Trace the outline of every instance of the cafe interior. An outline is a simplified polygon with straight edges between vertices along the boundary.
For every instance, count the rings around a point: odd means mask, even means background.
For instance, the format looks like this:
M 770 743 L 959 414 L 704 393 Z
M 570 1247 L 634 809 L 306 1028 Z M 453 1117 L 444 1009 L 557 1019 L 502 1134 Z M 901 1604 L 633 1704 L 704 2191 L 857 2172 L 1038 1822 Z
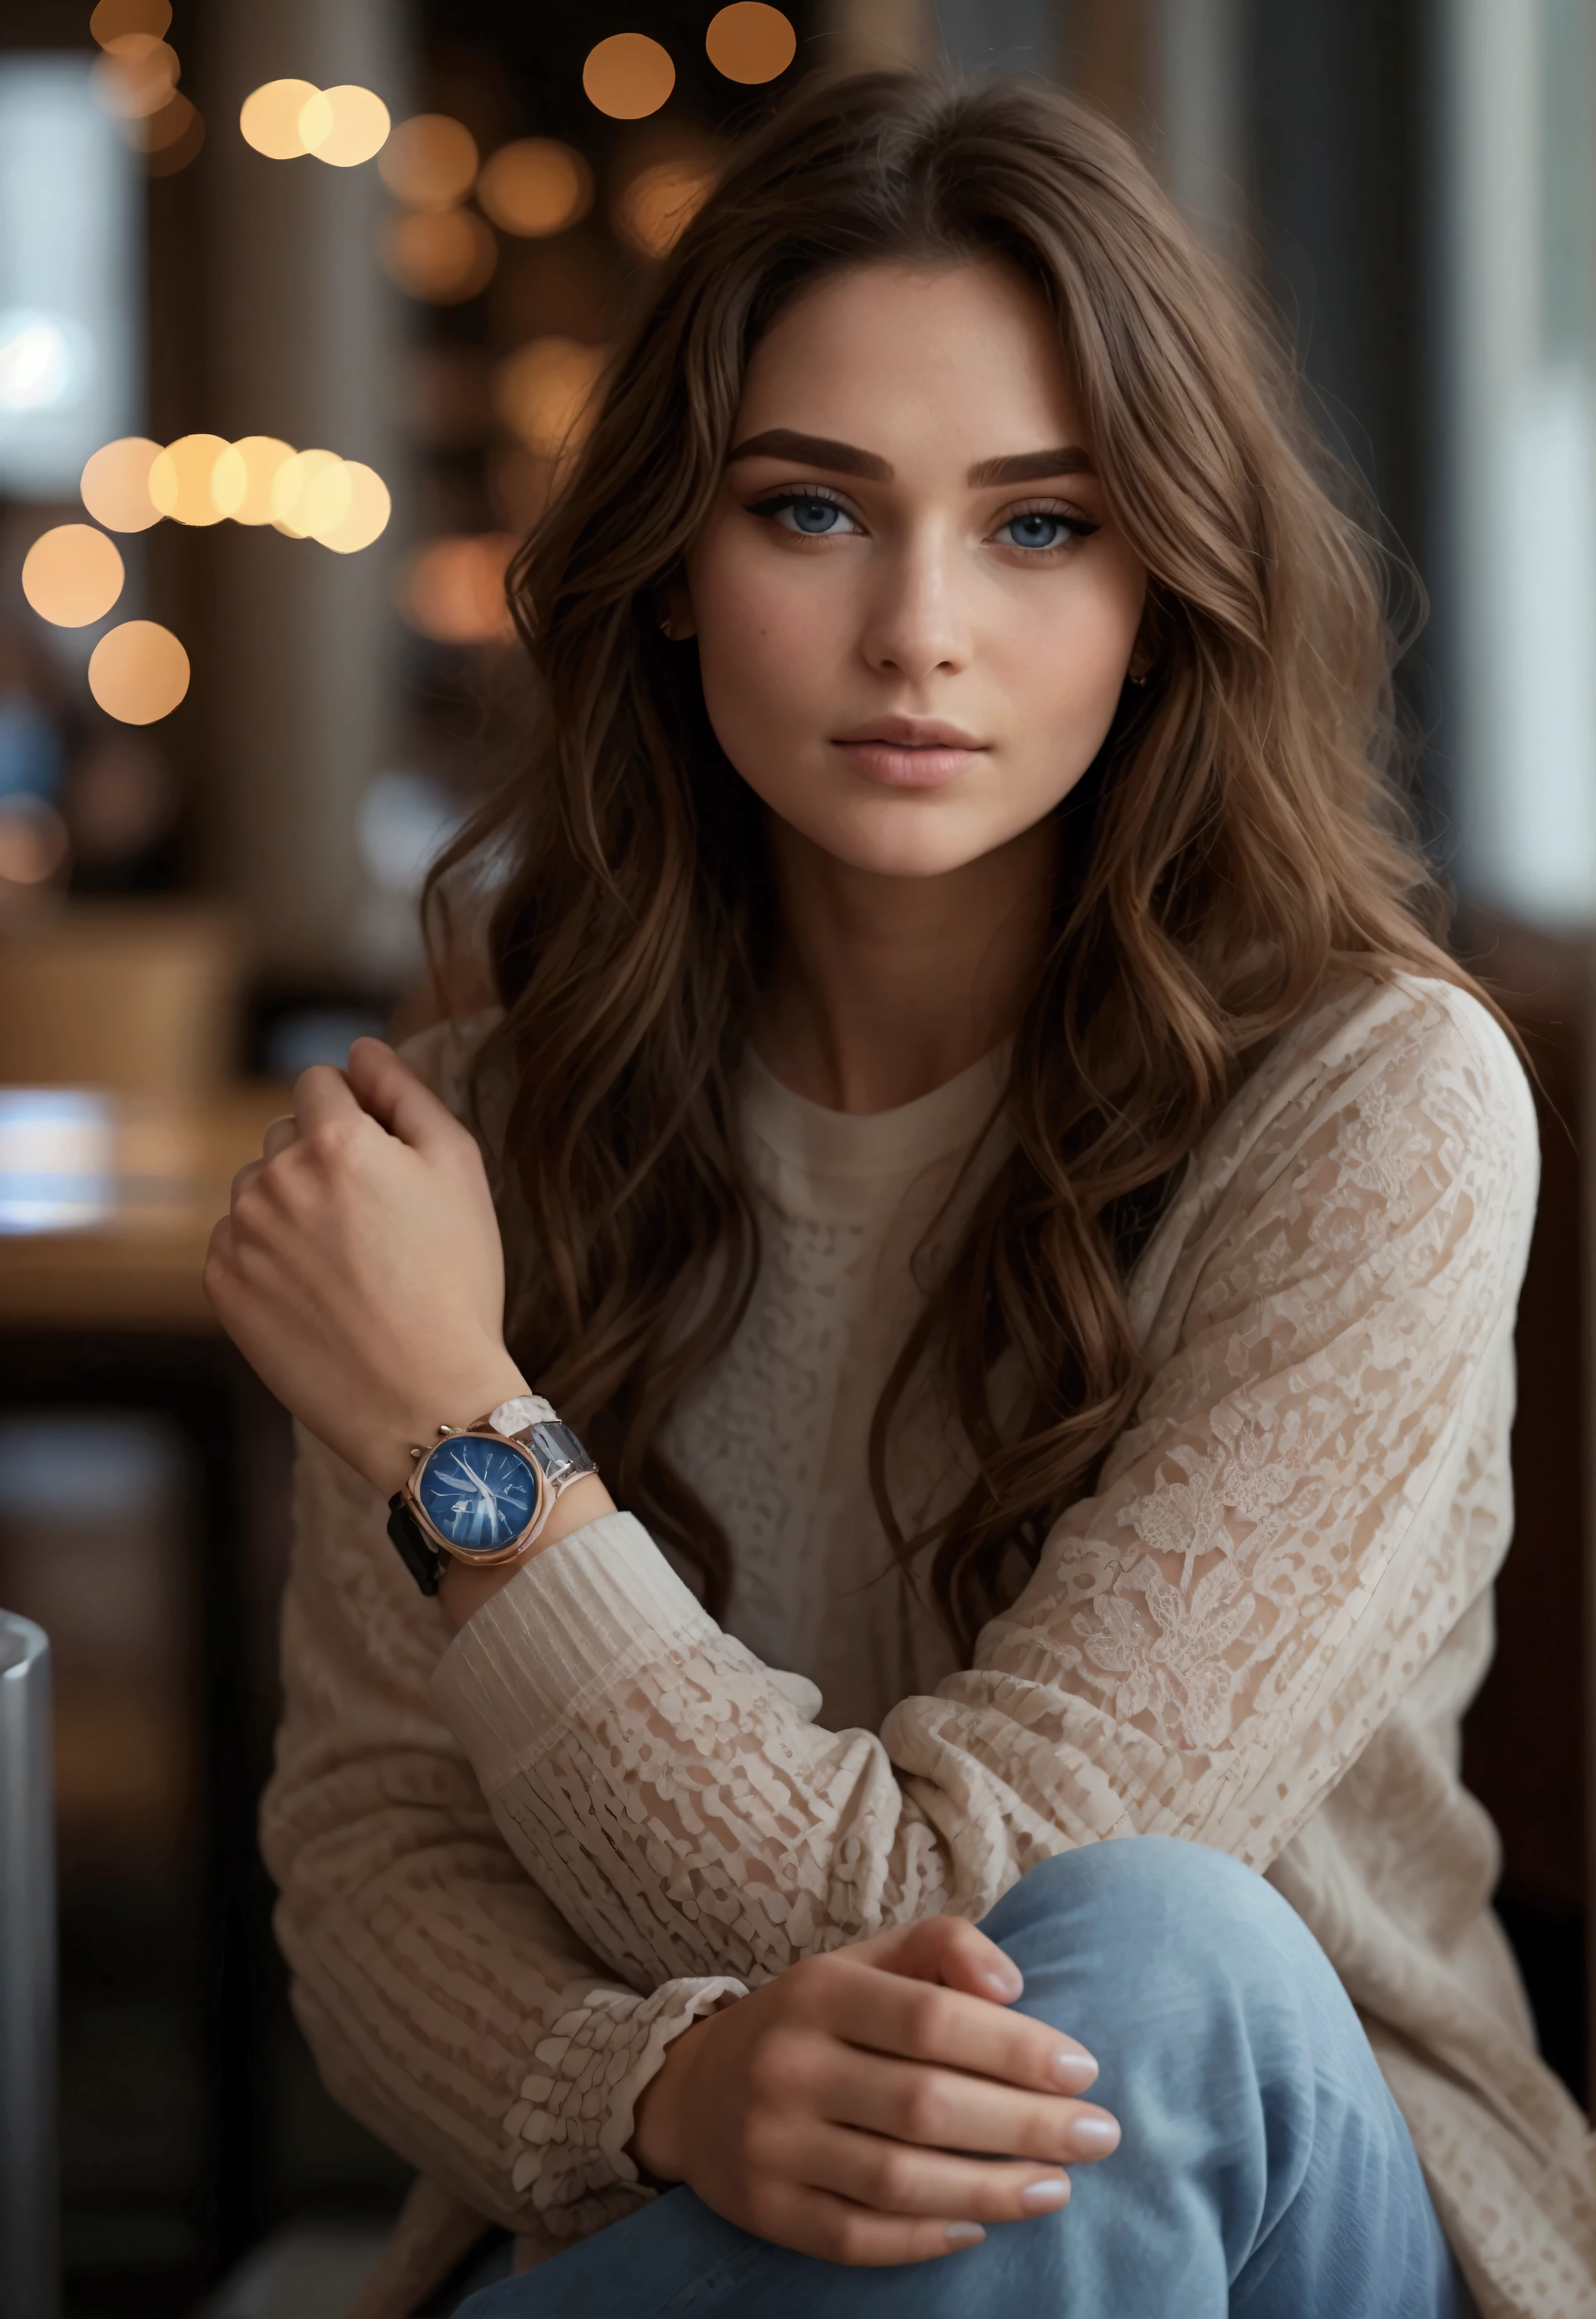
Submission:
M 816 66 L 881 63 L 1043 74 L 1106 109 L 1294 334 L 1317 422 L 1376 493 L 1390 545 L 1421 573 L 1429 615 L 1402 669 L 1417 813 L 1459 906 L 1455 941 L 1512 1015 L 1537 1067 L 1545 1183 L 1519 1332 L 1518 1538 L 1498 1593 L 1498 1656 L 1466 1724 L 1465 1770 L 1502 1836 L 1499 1899 L 1548 2056 L 1582 2099 L 1589 2080 L 1591 1911 L 1591 929 L 1596 924 L 1595 25 L 1584 0 L 8 0 L 0 15 L 0 2319 L 203 2312 L 217 2319 L 347 2312 L 406 2192 L 410 2171 L 330 2099 L 291 2016 L 254 1823 L 272 1748 L 292 1456 L 287 1420 L 217 1329 L 199 1286 L 208 1233 L 296 1075 L 368 1031 L 402 1037 L 443 1005 L 417 914 L 426 868 L 509 762 L 527 693 L 503 592 L 507 559 L 547 504 L 626 311 L 708 187 L 729 140 Z M 23 1620 L 48 1638 L 52 1701 L 27 1710 Z

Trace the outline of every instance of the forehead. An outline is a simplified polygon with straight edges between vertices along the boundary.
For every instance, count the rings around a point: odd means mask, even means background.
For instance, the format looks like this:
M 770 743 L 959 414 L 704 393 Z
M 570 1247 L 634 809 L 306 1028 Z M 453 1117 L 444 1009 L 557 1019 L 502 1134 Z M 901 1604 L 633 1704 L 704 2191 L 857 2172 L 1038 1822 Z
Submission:
M 982 458 L 1084 439 L 1076 400 L 1055 325 L 1041 298 L 1018 275 L 996 263 L 970 262 L 935 267 L 879 263 L 826 277 L 799 294 L 753 350 L 745 376 L 737 422 L 739 436 L 782 427 L 842 440 L 895 457 L 912 446 L 961 469 Z

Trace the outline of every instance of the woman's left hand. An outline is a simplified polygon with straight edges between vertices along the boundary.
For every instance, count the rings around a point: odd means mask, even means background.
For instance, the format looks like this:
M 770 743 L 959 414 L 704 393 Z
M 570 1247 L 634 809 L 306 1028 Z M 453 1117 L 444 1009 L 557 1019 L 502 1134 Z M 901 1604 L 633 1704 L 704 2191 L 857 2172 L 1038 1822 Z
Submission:
M 307 1070 L 293 1087 L 293 1114 L 268 1130 L 264 1156 L 235 1178 L 230 1214 L 214 1228 L 203 1272 L 204 1291 L 223 1326 L 280 1402 L 385 1495 L 399 1487 L 410 1469 L 410 1444 L 430 1445 L 440 1423 L 466 1424 L 527 1386 L 503 1345 L 504 1274 L 500 1235 L 477 1142 L 391 1047 L 368 1037 L 354 1043 L 346 1073 L 324 1065 Z

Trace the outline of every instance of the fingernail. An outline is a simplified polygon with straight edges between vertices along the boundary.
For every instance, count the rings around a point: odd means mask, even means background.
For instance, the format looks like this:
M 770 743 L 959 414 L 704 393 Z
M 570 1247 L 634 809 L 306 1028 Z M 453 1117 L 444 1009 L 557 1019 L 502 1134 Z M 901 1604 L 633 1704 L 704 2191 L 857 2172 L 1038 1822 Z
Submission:
M 1052 2065 L 1053 2074 L 1066 2091 L 1076 2094 L 1081 2093 L 1095 2081 L 1099 2072 L 1098 2065 L 1093 2056 L 1087 2053 L 1059 2050 L 1054 2056 Z
M 1071 2188 L 1067 2179 L 1060 2177 L 1040 2181 L 1028 2186 L 1021 2194 L 1021 2205 L 1035 2211 L 1050 2210 L 1061 2206 L 1068 2202 Z
M 952 2246 L 968 2246 L 977 2244 L 984 2240 L 986 2233 L 983 2226 L 974 2223 L 952 2223 L 946 2226 L 946 2238 Z
M 1006 1961 L 987 1971 L 982 1977 L 990 1991 L 999 2001 L 1011 2002 L 1023 1993 L 1024 1985 L 1023 1974 L 1013 1963 Z
M 1105 2116 L 1078 2119 L 1069 2129 L 1069 2138 L 1073 2153 L 1082 2157 L 1094 2159 L 1108 2155 L 1118 2147 L 1121 2138 L 1121 2129 L 1116 2120 Z

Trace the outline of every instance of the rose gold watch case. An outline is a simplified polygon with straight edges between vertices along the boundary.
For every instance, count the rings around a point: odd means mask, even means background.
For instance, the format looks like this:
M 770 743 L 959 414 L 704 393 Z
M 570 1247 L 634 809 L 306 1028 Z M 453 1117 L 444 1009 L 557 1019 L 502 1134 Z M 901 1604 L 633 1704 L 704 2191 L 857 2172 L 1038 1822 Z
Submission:
M 463 1566 L 475 1569 L 500 1567 L 519 1558 L 540 1534 L 553 1506 L 555 1495 L 542 1465 L 522 1444 L 497 1432 L 486 1417 L 464 1427 L 449 1428 L 428 1449 L 411 1452 L 417 1463 L 403 1485 L 403 1494 L 412 1516 L 428 1543 Z M 520 1457 L 534 1473 L 537 1493 L 532 1518 L 517 1537 L 504 1546 L 486 1551 L 462 1549 L 437 1529 L 424 1510 L 416 1485 L 429 1458 L 453 1440 L 468 1434 L 485 1435 Z

